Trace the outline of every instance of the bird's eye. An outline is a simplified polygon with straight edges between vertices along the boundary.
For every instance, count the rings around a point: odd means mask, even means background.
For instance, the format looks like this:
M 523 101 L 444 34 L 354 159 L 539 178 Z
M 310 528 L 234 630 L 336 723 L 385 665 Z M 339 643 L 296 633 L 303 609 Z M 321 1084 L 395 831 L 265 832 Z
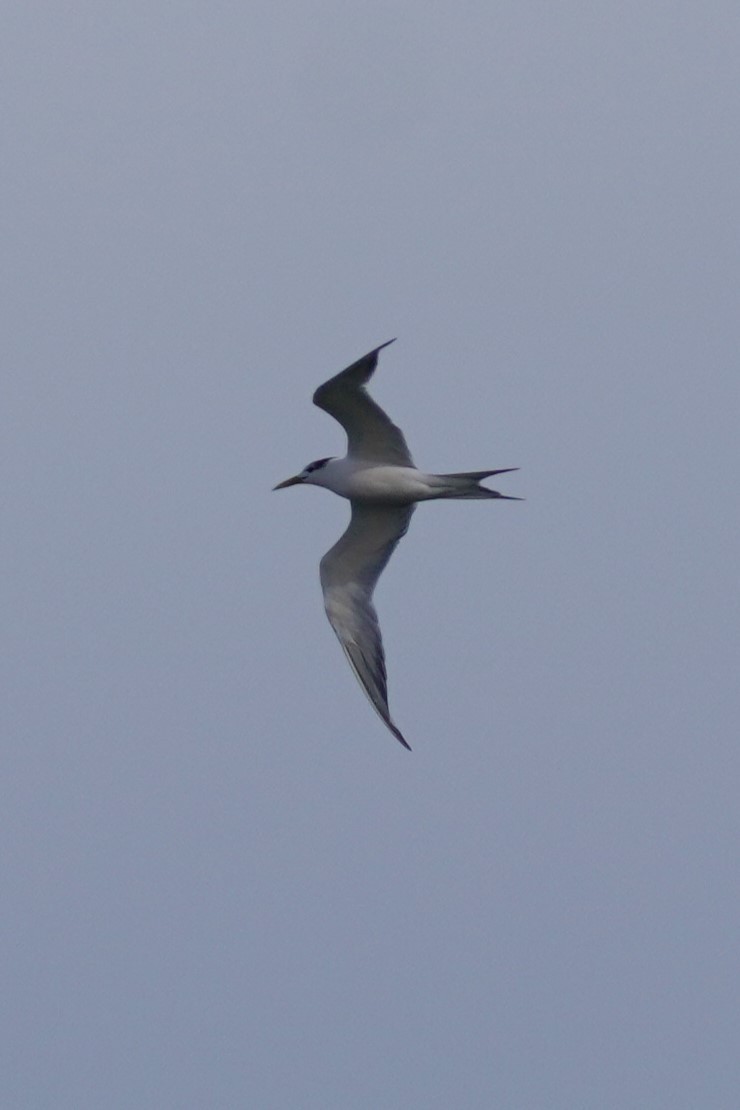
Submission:
M 317 460 L 307 465 L 305 469 L 305 473 L 311 473 L 319 469 L 323 468 L 330 459 L 325 459 Z

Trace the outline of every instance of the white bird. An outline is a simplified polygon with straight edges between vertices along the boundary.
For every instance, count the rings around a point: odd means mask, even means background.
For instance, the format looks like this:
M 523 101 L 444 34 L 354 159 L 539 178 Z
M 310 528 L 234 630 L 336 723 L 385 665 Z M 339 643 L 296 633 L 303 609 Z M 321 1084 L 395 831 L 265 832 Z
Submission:
M 338 420 L 347 434 L 348 446 L 346 458 L 322 458 L 307 465 L 301 473 L 276 485 L 275 490 L 298 484 L 322 486 L 351 501 L 351 522 L 339 540 L 320 560 L 320 576 L 326 613 L 354 673 L 376 711 L 399 742 L 410 751 L 410 746 L 391 718 L 388 705 L 386 670 L 381 634 L 372 599 L 374 588 L 394 549 L 407 530 L 417 501 L 446 498 L 522 500 L 480 486 L 481 479 L 519 469 L 515 468 L 439 475 L 422 472 L 415 467 L 402 432 L 370 397 L 364 387 L 376 369 L 379 352 L 395 340 L 390 339 L 317 388 L 312 402 Z

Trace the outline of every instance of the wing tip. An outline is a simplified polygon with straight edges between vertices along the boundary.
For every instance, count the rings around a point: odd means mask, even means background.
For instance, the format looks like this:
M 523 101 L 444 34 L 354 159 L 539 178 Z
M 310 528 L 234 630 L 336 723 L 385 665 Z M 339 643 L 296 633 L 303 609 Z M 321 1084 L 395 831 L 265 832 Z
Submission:
M 377 354 L 383 349 L 397 341 L 397 337 L 394 337 L 375 348 L 370 354 Z
M 351 382 L 353 390 L 365 384 L 376 370 L 379 352 L 396 341 L 395 337 L 373 349 L 319 386 L 314 392 L 312 399 L 314 404 L 339 420 L 340 423 L 344 423 L 332 406 L 332 399 L 334 390 L 338 383 L 347 381 L 347 375 L 360 373 L 360 380 Z
M 387 341 L 386 341 L 370 351 L 359 359 L 350 367 L 347 368 L 350 369 L 363 363 L 372 362 L 373 371 L 377 365 L 379 353 L 384 349 L 397 341 L 395 337 Z
M 389 719 L 385 722 L 394 736 L 405 749 L 412 751 L 410 744 L 406 740 L 400 731 Z

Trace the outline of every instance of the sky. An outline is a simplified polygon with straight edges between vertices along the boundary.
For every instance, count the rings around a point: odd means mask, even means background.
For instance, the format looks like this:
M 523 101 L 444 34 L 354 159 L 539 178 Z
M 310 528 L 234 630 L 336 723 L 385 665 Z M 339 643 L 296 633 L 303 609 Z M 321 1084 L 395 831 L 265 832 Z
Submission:
M 0 1103 L 15 1110 L 381 1110 L 735 1109 L 739 1082 L 738 536 L 738 7 L 730 2 L 427 2 L 129 0 L 121 6 L 29 0 L 2 14 L 3 121 L 2 700 Z M 519 466 L 497 488 L 526 500 L 421 505 L 375 593 L 387 654 L 391 711 L 414 751 L 399 746 L 365 702 L 322 611 L 317 562 L 346 525 L 348 505 L 322 489 L 271 490 L 312 459 L 344 453 L 342 429 L 310 403 L 316 385 L 392 336 L 371 391 L 404 430 L 418 466 L 436 472 Z

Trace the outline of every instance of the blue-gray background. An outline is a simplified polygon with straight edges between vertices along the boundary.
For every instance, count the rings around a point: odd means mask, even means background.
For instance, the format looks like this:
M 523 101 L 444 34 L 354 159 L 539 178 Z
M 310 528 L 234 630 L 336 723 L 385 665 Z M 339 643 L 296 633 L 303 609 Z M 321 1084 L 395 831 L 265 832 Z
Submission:
M 3 480 L 2 1005 L 0 1102 L 15 1108 L 507 1108 L 733 1108 L 740 1083 L 738 628 L 738 9 L 736 4 L 541 2 L 130 2 L 122 4 L 25 2 L 3 14 Z M 415 749 L 408 755 L 382 727 L 354 682 L 322 612 L 316 564 L 346 523 L 347 505 L 321 490 L 270 491 L 312 458 L 344 452 L 342 431 L 309 403 L 316 384 L 394 334 L 372 386 L 427 470 L 522 466 L 499 485 L 526 502 L 423 505 L 378 589 L 395 716 Z

